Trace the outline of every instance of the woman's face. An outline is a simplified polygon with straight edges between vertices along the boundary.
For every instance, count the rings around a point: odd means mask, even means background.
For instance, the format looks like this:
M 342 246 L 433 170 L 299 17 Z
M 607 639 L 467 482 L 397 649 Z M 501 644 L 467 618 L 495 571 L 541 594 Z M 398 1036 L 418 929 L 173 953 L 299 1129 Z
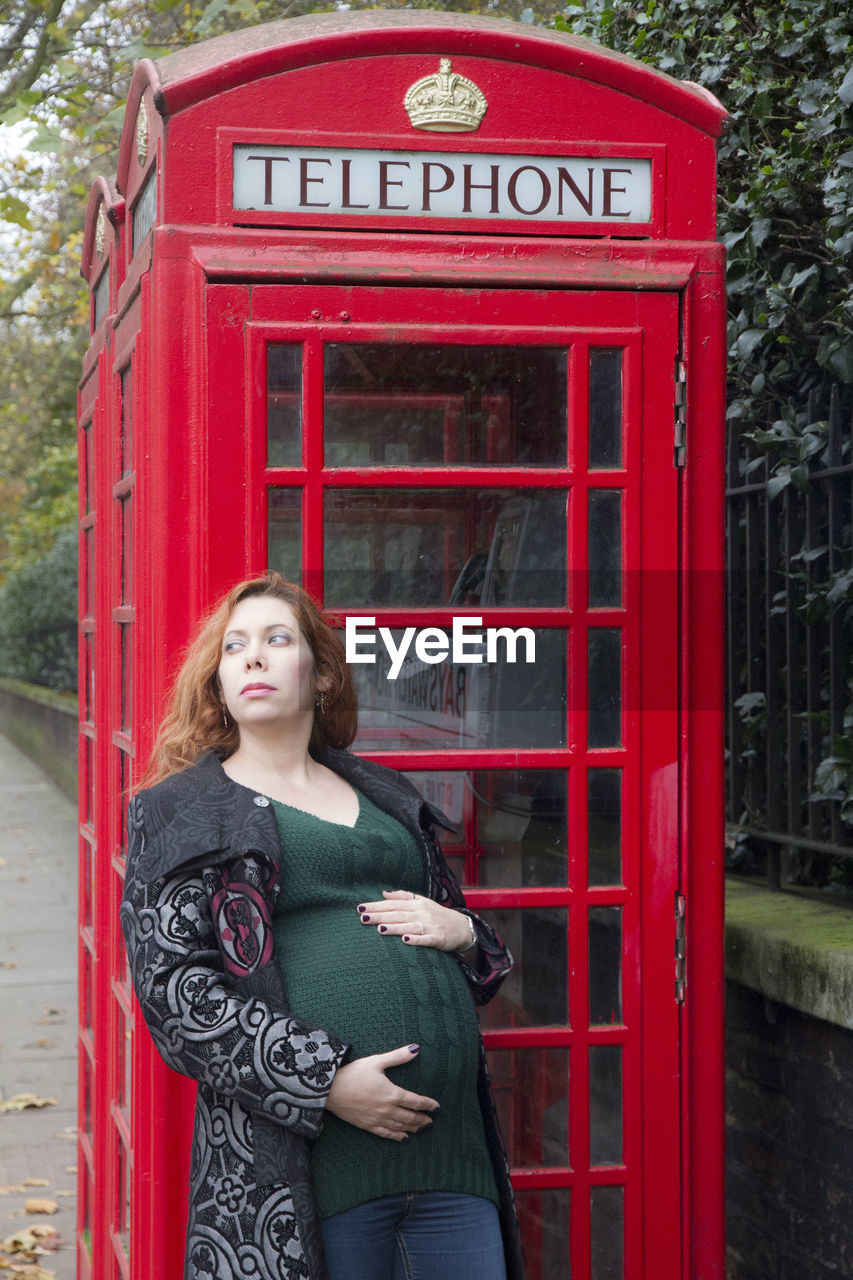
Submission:
M 218 675 L 224 703 L 229 715 L 240 728 L 279 726 L 283 729 L 313 720 L 315 698 L 319 687 L 315 679 L 313 654 L 290 606 L 275 596 L 251 596 L 235 606 L 228 621 L 223 639 Z

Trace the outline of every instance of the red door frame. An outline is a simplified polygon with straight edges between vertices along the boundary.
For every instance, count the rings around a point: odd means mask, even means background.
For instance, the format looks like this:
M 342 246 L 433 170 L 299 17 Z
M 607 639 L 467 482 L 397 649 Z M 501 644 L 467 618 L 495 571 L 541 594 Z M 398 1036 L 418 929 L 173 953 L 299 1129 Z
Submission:
M 691 423 L 687 465 L 680 475 L 681 743 L 679 778 L 682 888 L 691 907 L 689 929 L 691 956 L 688 998 L 679 1015 L 685 1026 L 679 1107 L 684 1129 L 682 1168 L 686 1201 L 683 1276 L 720 1276 L 722 1229 L 722 1057 L 712 1047 L 722 1045 L 721 885 L 718 807 L 708 799 L 721 794 L 721 596 L 722 534 L 708 539 L 707 529 L 722 530 L 721 388 L 724 351 L 720 304 L 721 256 L 714 246 L 572 242 L 567 273 L 567 242 L 538 241 L 535 252 L 520 254 L 518 242 L 489 237 L 483 257 L 468 261 L 468 285 L 533 288 L 560 281 L 575 288 L 679 290 L 682 299 L 683 357 L 690 371 Z M 181 647 L 198 613 L 219 590 L 256 564 L 237 543 L 219 543 L 205 518 L 216 490 L 210 459 L 243 466 L 242 437 L 214 421 L 207 423 L 204 390 L 208 369 L 244 339 L 237 320 L 240 286 L 227 280 L 281 281 L 289 272 L 320 281 L 370 277 L 380 282 L 460 283 L 461 242 L 449 237 L 396 237 L 393 246 L 382 236 L 264 236 L 265 261 L 258 263 L 259 236 L 252 232 L 235 233 L 227 254 L 212 234 L 153 234 L 159 242 L 150 292 L 147 277 L 134 272 L 112 304 L 122 348 L 129 350 L 133 333 L 145 328 L 135 352 L 134 405 L 146 432 L 134 469 L 136 560 L 135 599 L 155 602 L 135 622 L 135 758 L 144 760 L 150 745 L 151 723 L 168 675 L 168 655 Z M 152 1238 L 144 1224 L 162 1219 L 162 1206 L 183 1201 L 182 1177 L 174 1161 L 175 1142 L 187 1144 L 193 1087 L 164 1070 L 148 1039 L 134 1032 L 132 1144 L 134 1220 L 129 1275 L 167 1274 L 180 1248 L 181 1223 L 171 1222 L 162 1236 Z M 83 736 L 119 732 L 117 659 L 101 664 L 102 691 L 114 690 L 100 705 L 102 731 L 80 726 Z M 113 1222 L 123 1191 L 109 1156 L 104 1171 L 111 1185 L 104 1247 L 118 1257 Z M 97 1085 L 96 1125 L 106 1134 L 118 1086 L 112 1072 Z M 102 799 L 117 790 L 113 764 L 98 756 L 94 789 Z M 110 488 L 110 445 L 100 465 L 102 506 L 121 497 Z M 646 928 L 671 917 L 670 902 L 650 903 Z M 100 926 L 113 938 L 106 956 L 119 955 L 117 935 L 107 913 Z M 162 567 L 186 557 L 191 571 L 177 579 Z M 105 524 L 100 555 L 118 542 L 118 529 Z M 184 307 L 185 322 L 178 330 L 168 324 L 175 306 Z M 179 534 L 169 523 L 169 511 L 187 514 Z M 169 424 L 175 421 L 191 424 L 178 439 Z M 209 355 L 201 357 L 199 336 L 208 332 Z M 95 610 L 108 620 L 111 606 L 105 597 Z M 217 283 L 217 306 L 209 310 L 210 284 Z M 187 369 L 184 379 L 169 376 L 175 366 Z M 278 263 L 270 250 L 274 238 L 280 241 Z M 120 363 L 112 343 L 110 371 Z M 295 240 L 300 267 L 291 267 Z M 658 813 L 673 811 L 665 798 Z M 535 1175 L 547 1186 L 552 1173 Z M 112 1037 L 123 1034 L 119 1018 Z M 664 794 L 673 781 L 661 778 Z M 119 828 L 118 811 L 108 823 Z

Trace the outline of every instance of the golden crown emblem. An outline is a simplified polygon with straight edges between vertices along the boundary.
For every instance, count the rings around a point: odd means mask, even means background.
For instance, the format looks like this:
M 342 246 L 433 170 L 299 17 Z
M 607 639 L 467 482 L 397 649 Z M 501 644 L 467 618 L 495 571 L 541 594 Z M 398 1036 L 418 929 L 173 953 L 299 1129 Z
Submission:
M 465 77 L 451 71 L 450 58 L 441 58 L 439 71 L 412 83 L 405 96 L 404 105 L 413 127 L 426 130 L 449 132 L 473 131 L 477 129 L 487 108 L 487 100 L 477 85 Z

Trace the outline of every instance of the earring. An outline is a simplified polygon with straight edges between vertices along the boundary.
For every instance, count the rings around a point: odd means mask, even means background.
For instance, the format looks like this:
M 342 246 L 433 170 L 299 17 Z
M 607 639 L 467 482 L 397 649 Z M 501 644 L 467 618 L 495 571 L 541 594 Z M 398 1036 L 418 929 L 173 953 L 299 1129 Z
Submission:
M 321 715 L 324 714 L 326 705 L 326 695 L 323 691 L 319 692 L 315 701 L 315 706 Z
M 228 731 L 230 724 L 226 710 L 223 704 L 222 708 L 223 726 Z

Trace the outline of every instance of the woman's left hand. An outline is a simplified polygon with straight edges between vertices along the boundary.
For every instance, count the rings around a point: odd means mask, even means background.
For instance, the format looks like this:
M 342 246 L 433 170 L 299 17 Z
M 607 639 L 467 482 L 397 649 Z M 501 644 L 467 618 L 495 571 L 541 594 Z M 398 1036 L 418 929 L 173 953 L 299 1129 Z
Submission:
M 358 909 L 362 923 L 376 927 L 380 934 L 400 936 L 408 945 L 429 946 L 444 951 L 458 951 L 468 946 L 471 941 L 471 932 L 467 916 L 454 909 L 445 907 L 424 896 L 401 890 L 383 890 L 383 901 L 360 904 Z

